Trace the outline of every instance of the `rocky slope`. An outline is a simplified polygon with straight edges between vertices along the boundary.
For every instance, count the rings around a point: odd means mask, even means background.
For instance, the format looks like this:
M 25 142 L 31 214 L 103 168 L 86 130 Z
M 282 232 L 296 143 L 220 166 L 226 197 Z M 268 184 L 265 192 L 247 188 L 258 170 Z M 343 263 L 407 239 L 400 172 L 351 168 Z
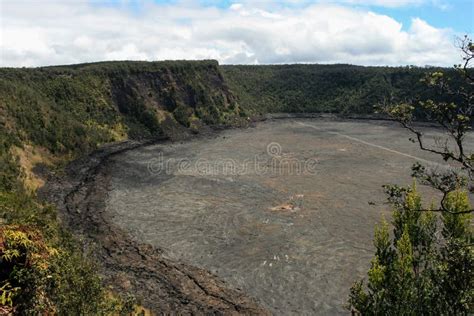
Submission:
M 66 169 L 65 175 L 58 177 L 51 177 L 46 186 L 39 190 L 41 197 L 58 206 L 62 221 L 68 229 L 80 237 L 84 248 L 90 250 L 93 257 L 99 264 L 105 283 L 112 288 L 115 293 L 130 294 L 137 298 L 142 305 L 156 314 L 226 314 L 265 315 L 270 314 L 256 302 L 237 289 L 232 289 L 208 271 L 167 259 L 162 256 L 161 250 L 131 239 L 125 232 L 113 225 L 105 212 L 105 201 L 108 190 L 109 178 L 108 169 L 114 166 L 109 162 L 116 155 L 147 144 L 142 142 L 125 142 L 111 146 L 108 146 L 70 164 Z

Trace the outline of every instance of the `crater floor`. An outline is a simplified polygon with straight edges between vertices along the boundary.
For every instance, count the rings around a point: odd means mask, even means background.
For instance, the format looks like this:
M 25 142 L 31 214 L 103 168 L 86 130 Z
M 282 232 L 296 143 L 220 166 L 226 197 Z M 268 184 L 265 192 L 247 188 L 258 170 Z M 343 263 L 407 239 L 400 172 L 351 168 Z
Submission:
M 373 229 L 383 213 L 389 220 L 390 214 L 381 185 L 389 183 L 411 184 L 410 166 L 418 160 L 424 163 L 444 163 L 437 157 L 419 150 L 416 145 L 408 141 L 410 134 L 394 123 L 378 121 L 333 121 L 318 119 L 294 119 L 260 123 L 254 128 L 222 131 L 216 138 L 202 138 L 180 143 L 148 146 L 113 157 L 113 168 L 106 210 L 113 223 L 125 230 L 135 239 L 163 249 L 165 256 L 207 269 L 228 283 L 230 287 L 242 289 L 276 314 L 348 314 L 344 308 L 351 283 L 365 276 L 373 254 L 372 241 Z M 434 197 L 428 189 L 420 188 L 423 192 Z

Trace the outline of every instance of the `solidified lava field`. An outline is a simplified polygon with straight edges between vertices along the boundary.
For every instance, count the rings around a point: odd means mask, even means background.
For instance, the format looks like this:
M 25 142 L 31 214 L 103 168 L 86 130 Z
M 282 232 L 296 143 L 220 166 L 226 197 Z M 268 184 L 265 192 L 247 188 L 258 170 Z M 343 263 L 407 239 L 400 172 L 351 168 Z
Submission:
M 106 205 L 106 211 L 112 222 L 128 233 L 134 240 L 162 249 L 166 257 L 208 270 L 227 283 L 229 287 L 241 289 L 275 314 L 348 314 L 344 308 L 351 284 L 365 275 L 373 255 L 372 240 L 374 225 L 381 220 L 382 213 L 389 221 L 390 211 L 381 185 L 389 183 L 412 184 L 410 166 L 418 160 L 425 164 L 444 164 L 438 157 L 419 150 L 416 144 L 409 142 L 410 134 L 395 123 L 382 121 L 353 121 L 314 119 L 287 119 L 258 123 L 255 128 L 226 130 L 211 138 L 198 138 L 180 143 L 159 144 L 136 149 L 112 158 L 112 173 Z M 428 189 L 422 187 L 421 191 L 436 198 Z

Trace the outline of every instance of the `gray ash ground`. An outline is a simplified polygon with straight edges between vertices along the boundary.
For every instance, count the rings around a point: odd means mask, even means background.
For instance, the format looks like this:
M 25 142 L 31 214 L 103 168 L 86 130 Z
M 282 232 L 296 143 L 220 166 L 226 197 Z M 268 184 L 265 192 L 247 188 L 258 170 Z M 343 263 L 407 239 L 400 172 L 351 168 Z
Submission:
M 196 139 L 179 143 L 149 146 L 124 153 L 112 158 L 112 177 L 105 209 L 111 222 L 130 234 L 137 242 L 149 244 L 161 249 L 166 257 L 208 270 L 223 280 L 231 287 L 241 289 L 275 314 L 331 314 L 348 313 L 344 308 L 351 283 L 365 276 L 373 254 L 372 241 L 374 225 L 380 221 L 382 212 L 388 219 L 390 215 L 381 186 L 388 183 L 411 184 L 410 167 L 419 158 L 425 162 L 444 163 L 437 157 L 419 150 L 416 145 L 408 141 L 410 134 L 394 123 L 381 121 L 342 121 L 315 119 L 294 119 L 259 123 L 255 128 L 222 131 L 217 138 Z M 318 161 L 308 170 L 297 172 L 288 167 L 294 162 Z M 232 159 L 240 167 L 247 163 L 246 171 L 217 167 Z M 277 143 L 282 147 L 277 156 L 268 155 L 267 149 L 268 143 Z M 290 164 L 273 166 L 272 159 L 287 158 Z M 258 160 L 260 170 L 255 169 L 251 161 Z M 160 169 L 160 154 L 167 170 Z M 421 188 L 422 192 L 435 197 L 427 188 Z

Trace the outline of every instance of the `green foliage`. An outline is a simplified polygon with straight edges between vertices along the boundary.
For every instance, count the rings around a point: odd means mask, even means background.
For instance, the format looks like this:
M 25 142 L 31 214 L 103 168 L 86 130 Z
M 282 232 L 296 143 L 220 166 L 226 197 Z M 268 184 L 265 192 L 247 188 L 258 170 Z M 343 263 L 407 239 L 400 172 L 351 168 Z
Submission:
M 369 114 L 375 112 L 373 107 L 387 100 L 395 100 L 402 101 L 436 96 L 429 92 L 420 80 L 430 69 L 411 67 L 365 67 L 340 64 L 342 65 L 273 65 L 255 66 L 243 65 L 221 66 L 222 71 L 232 91 L 239 97 L 239 101 L 242 107 L 253 113 L 282 112 L 320 112 L 352 114 Z
M 378 262 L 385 265 L 392 260 L 394 254 L 391 248 L 391 243 L 389 233 L 388 224 L 384 218 L 380 225 L 375 228 L 374 241 L 374 245 L 376 250 L 376 254 L 375 256 Z
M 474 253 L 471 245 L 472 229 L 470 225 L 472 218 L 470 213 L 459 215 L 444 212 L 439 216 L 432 212 L 423 211 L 420 197 L 414 185 L 403 190 L 404 194 L 400 203 L 394 203 L 393 236 L 390 242 L 389 225 L 384 221 L 375 229 L 374 244 L 376 251 L 368 275 L 367 285 L 365 287 L 362 281 L 356 282 L 351 289 L 349 304 L 352 310 L 363 315 L 452 315 L 473 313 L 474 307 L 474 278 L 473 273 Z M 449 193 L 446 206 L 452 212 L 466 210 L 470 208 L 467 192 L 459 190 Z M 436 235 L 440 230 L 443 235 Z
M 1 305 L 11 306 L 16 313 L 23 314 L 43 314 L 54 313 L 60 315 L 73 315 L 119 314 L 124 308 L 128 308 L 122 300 L 117 297 L 112 297 L 102 285 L 97 273 L 97 268 L 94 263 L 84 257 L 73 238 L 59 226 L 54 209 L 36 202 L 32 196 L 22 192 L 8 193 L 2 192 L 0 196 L 0 215 L 6 223 L 0 225 L 0 301 Z
M 21 170 L 16 158 L 12 154 L 10 150 L 11 147 L 18 144 L 18 140 L 14 136 L 10 135 L 0 124 L 0 191 L 10 191 L 15 189 L 19 187 L 18 179 L 21 175 Z
M 180 105 L 176 107 L 177 108 L 173 111 L 173 115 L 176 120 L 182 125 L 186 127 L 190 127 L 190 123 L 191 119 L 194 114 L 194 110 L 191 108 L 184 105 Z
M 472 87 L 474 83 L 474 79 L 470 63 L 474 58 L 473 52 L 469 48 L 473 42 L 466 36 L 459 44 L 463 54 L 464 66 L 455 65 L 454 69 L 433 71 L 426 73 L 420 81 L 425 87 L 426 93 L 420 98 L 412 100 L 402 100 L 408 102 L 400 102 L 400 100 L 393 100 L 389 103 L 384 105 L 381 110 L 400 123 L 417 137 L 411 140 L 418 143 L 421 149 L 439 155 L 446 161 L 453 161 L 460 164 L 460 167 L 472 175 L 474 168 L 474 154 L 470 153 L 468 148 L 464 148 L 464 140 L 468 132 L 472 129 L 474 105 L 472 101 L 474 97 L 474 91 Z M 424 134 L 414 123 L 415 119 L 420 117 L 424 118 L 434 125 L 444 130 L 447 136 L 443 146 L 440 140 L 436 146 L 428 145 L 429 141 L 425 141 Z M 449 183 L 451 179 L 441 179 L 441 175 L 436 176 L 430 175 L 422 170 L 418 170 L 418 174 L 426 178 L 428 184 L 446 194 L 446 185 L 451 185 L 455 182 Z M 454 143 L 450 147 L 448 139 Z
M 20 288 L 18 287 L 13 288 L 9 282 L 5 282 L 0 288 L 0 294 L 1 292 L 0 299 L 0 305 L 6 306 L 13 307 L 13 300 Z
M 238 106 L 222 80 L 217 64 L 211 61 L 197 62 L 186 62 L 121 62 L 101 63 L 30 69 L 0 69 L 0 112 L 2 116 L 0 135 L 11 143 L 13 138 L 18 139 L 22 143 L 29 143 L 46 148 L 56 154 L 73 154 L 87 152 L 104 143 L 120 140 L 126 137 L 150 137 L 163 132 L 160 126 L 160 112 L 173 112 L 180 105 L 176 115 L 186 126 L 194 108 L 201 114 L 202 119 L 214 124 L 221 123 L 220 113 L 239 116 Z M 124 135 L 116 135 L 121 127 Z
M 446 208 L 450 210 L 454 213 L 442 212 L 443 229 L 442 233 L 443 233 L 444 238 L 451 239 L 449 238 L 460 239 L 467 239 L 468 242 L 472 237 L 470 232 L 471 218 L 471 214 L 456 214 L 464 210 L 468 210 L 470 206 L 468 195 L 465 192 L 458 190 L 449 193 L 446 198 Z
M 52 261 L 49 270 L 47 288 L 48 294 L 56 310 L 59 315 L 72 315 L 114 314 L 122 308 L 120 300 L 115 299 L 110 296 L 101 284 L 101 280 L 97 274 L 97 266 L 84 258 L 78 249 L 69 249 L 68 251 L 62 252 Z
M 9 152 L 9 147 L 0 152 L 0 190 L 11 190 L 15 189 L 18 185 L 18 178 L 21 174 L 20 168 L 18 163 L 14 156 Z

